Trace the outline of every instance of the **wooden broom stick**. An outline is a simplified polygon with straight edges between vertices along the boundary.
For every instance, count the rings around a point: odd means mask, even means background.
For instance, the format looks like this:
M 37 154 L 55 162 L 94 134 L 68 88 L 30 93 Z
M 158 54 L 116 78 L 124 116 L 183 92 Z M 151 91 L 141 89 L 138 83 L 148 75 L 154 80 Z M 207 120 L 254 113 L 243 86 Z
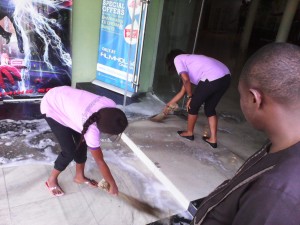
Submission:
M 179 105 L 175 103 L 173 104 L 169 106 L 168 105 L 168 110 L 167 114 L 165 114 L 162 112 L 153 116 L 150 117 L 150 120 L 153 122 L 162 122 L 162 120 L 164 120 L 167 116 L 167 115 L 172 113 L 180 107 L 177 106 Z
M 158 219 L 162 212 L 160 209 L 154 207 L 147 203 L 136 198 L 119 191 L 119 192 L 118 196 L 124 201 L 131 206 L 140 211 L 144 212 L 148 214 L 157 217 Z M 109 189 L 109 183 L 103 179 L 98 183 L 98 187 L 103 190 L 108 191 Z

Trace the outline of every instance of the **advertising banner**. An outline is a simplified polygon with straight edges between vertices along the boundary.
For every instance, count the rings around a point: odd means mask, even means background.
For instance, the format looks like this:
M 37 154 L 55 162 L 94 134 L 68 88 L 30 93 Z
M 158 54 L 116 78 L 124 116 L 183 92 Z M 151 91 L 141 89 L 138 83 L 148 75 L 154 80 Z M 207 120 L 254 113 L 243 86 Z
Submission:
M 98 58 L 96 79 L 93 83 L 103 86 L 116 92 L 130 96 L 137 91 L 139 67 L 143 40 L 147 4 L 140 0 L 103 0 L 102 5 L 102 9 L 100 31 L 100 36 L 98 54 Z
M 0 100 L 4 100 L 11 101 L 23 99 L 34 99 L 42 96 L 50 89 L 56 86 L 71 85 L 71 73 L 72 61 L 70 53 L 71 49 L 70 39 L 72 6 L 72 0 L 62 1 L 64 0 L 0 0 L 0 55 L 1 59 L 0 68 Z

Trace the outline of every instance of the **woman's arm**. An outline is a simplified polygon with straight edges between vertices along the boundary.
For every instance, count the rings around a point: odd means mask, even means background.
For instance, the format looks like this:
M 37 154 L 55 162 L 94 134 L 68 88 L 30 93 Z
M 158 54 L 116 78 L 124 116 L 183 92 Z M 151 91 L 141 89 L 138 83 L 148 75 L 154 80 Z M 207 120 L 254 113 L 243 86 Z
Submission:
M 97 149 L 90 150 L 91 153 L 97 164 L 101 174 L 102 174 L 103 178 L 108 182 L 110 186 L 109 193 L 115 195 L 119 194 L 118 193 L 118 188 L 112 175 L 108 166 L 104 160 L 102 151 L 100 147 Z
M 188 74 L 184 73 L 183 74 L 182 72 L 181 77 L 183 84 L 184 87 L 188 97 L 186 104 L 186 107 L 187 113 L 190 107 L 190 104 L 192 96 L 192 87 Z
M 191 97 L 192 95 L 192 86 L 190 82 L 190 80 L 188 74 L 184 73 L 181 73 L 181 77 L 183 84 L 180 91 L 167 103 L 166 107 L 165 107 L 163 112 L 166 114 L 168 113 L 168 106 L 176 103 L 183 97 L 186 92 L 187 94 L 187 95 Z M 188 102 L 190 102 L 189 100 Z
M 180 91 L 167 103 L 163 111 L 164 114 L 167 115 L 169 111 L 168 107 L 169 108 L 172 105 L 176 103 L 183 97 L 185 93 L 185 89 L 183 85 L 182 86 L 182 87 Z
M 187 94 L 187 95 L 191 97 L 192 95 L 192 87 L 189 77 L 187 73 L 181 73 L 181 77 L 183 84 L 184 87 Z

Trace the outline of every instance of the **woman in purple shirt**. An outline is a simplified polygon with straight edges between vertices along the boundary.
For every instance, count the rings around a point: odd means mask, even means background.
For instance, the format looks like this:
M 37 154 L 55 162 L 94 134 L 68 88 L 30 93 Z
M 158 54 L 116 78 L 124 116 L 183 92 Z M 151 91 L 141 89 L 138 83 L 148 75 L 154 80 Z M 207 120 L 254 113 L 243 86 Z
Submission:
M 56 196 L 60 196 L 64 194 L 63 190 L 58 183 L 58 178 L 60 174 L 69 164 L 73 159 L 76 163 L 76 173 L 73 181 L 80 184 L 87 184 L 93 187 L 97 187 L 97 182 L 86 177 L 84 173 L 85 164 L 87 157 L 87 149 L 89 149 L 103 177 L 110 185 L 109 194 L 118 195 L 118 188 L 109 168 L 104 160 L 101 146 L 100 139 L 103 134 L 118 135 L 124 131 L 128 124 L 127 118 L 123 111 L 117 108 L 115 102 L 110 99 L 103 96 L 99 96 L 86 91 L 77 89 L 67 86 L 60 86 L 52 89 L 46 93 L 41 102 L 41 112 L 46 115 L 46 120 L 51 128 L 59 143 L 62 151 L 58 156 L 54 164 L 54 168 L 45 184 L 51 193 Z
M 224 64 L 217 60 L 208 56 L 192 54 L 186 54 L 182 51 L 177 49 L 171 51 L 165 59 L 170 71 L 175 69 L 181 78 L 183 84 L 181 89 L 167 104 L 164 110 L 166 114 L 168 111 L 168 107 L 179 101 L 187 93 L 187 101 L 186 106 L 188 113 L 188 122 L 186 131 L 178 131 L 178 134 L 182 137 L 190 140 L 194 140 L 194 127 L 198 117 L 198 112 L 202 104 L 204 103 L 204 110 L 206 117 L 207 115 L 210 131 L 210 137 L 202 136 L 203 140 L 209 144 L 214 148 L 217 148 L 217 127 L 218 121 L 215 108 L 223 95 L 229 87 L 231 78 L 229 69 Z M 197 87 L 192 94 L 192 83 Z

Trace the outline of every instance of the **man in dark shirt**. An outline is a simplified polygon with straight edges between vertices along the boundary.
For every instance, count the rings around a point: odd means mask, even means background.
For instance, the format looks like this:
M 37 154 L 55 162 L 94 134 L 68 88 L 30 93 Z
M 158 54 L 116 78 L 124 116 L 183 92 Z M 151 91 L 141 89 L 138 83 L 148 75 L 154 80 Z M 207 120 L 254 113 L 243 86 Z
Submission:
M 203 200 L 191 224 L 219 225 L 300 225 L 300 181 L 299 177 L 300 169 L 300 47 L 285 43 L 272 43 L 264 47 L 248 60 L 242 71 L 239 84 L 240 100 L 241 107 L 247 121 L 257 129 L 266 133 L 269 140 L 260 150 L 247 160 L 232 179 L 226 181 Z

